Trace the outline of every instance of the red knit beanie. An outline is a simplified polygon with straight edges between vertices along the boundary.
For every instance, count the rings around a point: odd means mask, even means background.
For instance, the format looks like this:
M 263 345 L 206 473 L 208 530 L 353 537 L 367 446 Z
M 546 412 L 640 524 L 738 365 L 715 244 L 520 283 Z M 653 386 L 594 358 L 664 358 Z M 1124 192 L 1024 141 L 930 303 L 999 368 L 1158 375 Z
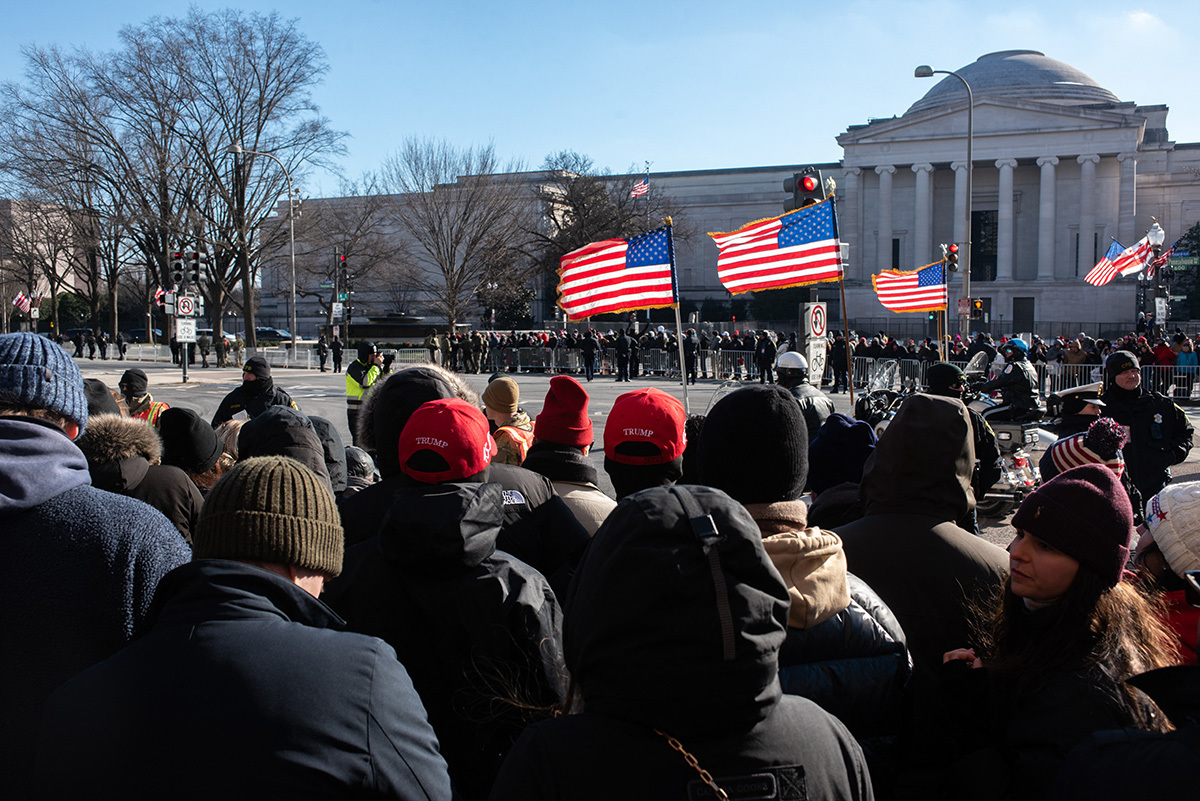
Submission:
M 1115 586 L 1120 580 L 1129 556 L 1129 544 L 1134 532 L 1133 512 L 1129 497 L 1112 470 L 1099 464 L 1088 464 L 1062 472 L 1037 489 L 1024 500 L 1012 520 L 1013 527 L 1029 533 L 1078 561 L 1103 579 L 1108 586 Z
M 551 380 L 542 411 L 535 417 L 534 436 L 539 440 L 578 447 L 590 445 L 594 442 L 592 421 L 588 415 L 588 393 L 578 381 L 568 376 L 555 376 Z

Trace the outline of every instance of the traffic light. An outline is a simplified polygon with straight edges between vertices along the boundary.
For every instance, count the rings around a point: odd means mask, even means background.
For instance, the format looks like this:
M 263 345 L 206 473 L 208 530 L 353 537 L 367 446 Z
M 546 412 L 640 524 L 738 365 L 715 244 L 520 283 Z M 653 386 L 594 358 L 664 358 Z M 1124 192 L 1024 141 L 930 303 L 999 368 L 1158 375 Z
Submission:
M 928 320 L 932 321 L 936 320 L 936 312 L 932 311 L 931 311 L 929 312 L 928 313 Z
M 825 200 L 825 188 L 820 171 L 810 167 L 784 180 L 784 191 L 791 194 L 793 198 L 785 200 L 784 207 L 786 213 Z
M 202 260 L 202 254 L 196 252 L 192 252 L 189 259 L 188 280 L 193 286 L 198 286 L 200 282 L 200 272 Z
M 975 298 L 971 302 L 971 313 L 970 315 L 971 319 L 982 319 L 984 312 L 984 303 L 982 299 Z
M 184 258 L 182 253 L 175 253 L 172 255 L 171 268 L 171 274 L 172 284 L 177 287 L 183 284 L 184 276 Z
M 952 272 L 958 272 L 960 268 L 958 263 L 959 255 L 959 245 L 952 243 L 947 245 L 943 245 L 944 253 L 944 258 L 947 268 Z

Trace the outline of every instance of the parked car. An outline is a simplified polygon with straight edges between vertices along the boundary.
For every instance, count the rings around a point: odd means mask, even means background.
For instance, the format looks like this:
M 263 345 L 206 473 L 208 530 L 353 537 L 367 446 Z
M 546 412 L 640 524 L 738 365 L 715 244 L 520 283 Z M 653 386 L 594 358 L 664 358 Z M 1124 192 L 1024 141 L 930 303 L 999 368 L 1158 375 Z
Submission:
M 207 335 L 212 340 L 215 336 L 214 330 L 211 328 L 197 328 L 197 338 Z M 236 336 L 228 332 L 223 332 L 223 337 L 228 344 L 234 344 Z
M 143 328 L 130 330 L 127 334 L 130 342 L 135 343 L 148 343 L 149 339 L 147 333 L 147 329 Z M 163 333 L 161 329 L 152 329 L 155 343 L 163 343 Z
M 255 332 L 256 339 L 259 343 L 291 341 L 291 334 L 285 330 L 265 326 L 263 327 L 256 327 Z

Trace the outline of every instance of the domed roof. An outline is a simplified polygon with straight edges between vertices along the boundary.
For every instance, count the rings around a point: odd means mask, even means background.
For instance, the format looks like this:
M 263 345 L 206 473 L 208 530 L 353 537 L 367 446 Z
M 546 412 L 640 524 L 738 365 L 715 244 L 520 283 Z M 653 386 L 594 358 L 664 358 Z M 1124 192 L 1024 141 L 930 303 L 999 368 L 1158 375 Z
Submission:
M 1070 105 L 1120 102 L 1117 97 L 1076 68 L 1032 50 L 1010 50 L 987 54 L 957 71 L 970 85 L 975 98 L 985 94 L 992 96 L 1017 98 Z M 960 80 L 947 75 L 907 110 L 906 114 L 960 102 L 966 95 Z

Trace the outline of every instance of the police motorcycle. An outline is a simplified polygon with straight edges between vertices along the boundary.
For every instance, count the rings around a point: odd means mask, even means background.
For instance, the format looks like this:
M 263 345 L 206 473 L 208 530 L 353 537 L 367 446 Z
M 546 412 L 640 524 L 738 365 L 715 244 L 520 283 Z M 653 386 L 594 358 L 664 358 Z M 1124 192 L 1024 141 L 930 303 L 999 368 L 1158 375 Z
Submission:
M 1041 484 L 1040 472 L 1032 457 L 1032 452 L 1042 436 L 1041 411 L 1026 416 L 1026 420 L 987 421 L 994 433 L 1001 453 L 1003 464 L 1000 477 L 977 505 L 977 512 L 980 517 L 1002 518 Z M 1000 404 L 997 400 L 978 391 L 978 387 L 987 381 L 989 364 L 986 352 L 976 353 L 964 369 L 968 385 L 963 400 L 971 408 L 983 415 Z
M 855 402 L 854 415 L 855 419 L 868 423 L 874 431 L 877 437 L 881 435 L 905 398 L 914 392 L 914 382 L 910 377 L 900 381 L 899 363 L 894 359 L 878 363 L 865 391 L 859 395 Z

